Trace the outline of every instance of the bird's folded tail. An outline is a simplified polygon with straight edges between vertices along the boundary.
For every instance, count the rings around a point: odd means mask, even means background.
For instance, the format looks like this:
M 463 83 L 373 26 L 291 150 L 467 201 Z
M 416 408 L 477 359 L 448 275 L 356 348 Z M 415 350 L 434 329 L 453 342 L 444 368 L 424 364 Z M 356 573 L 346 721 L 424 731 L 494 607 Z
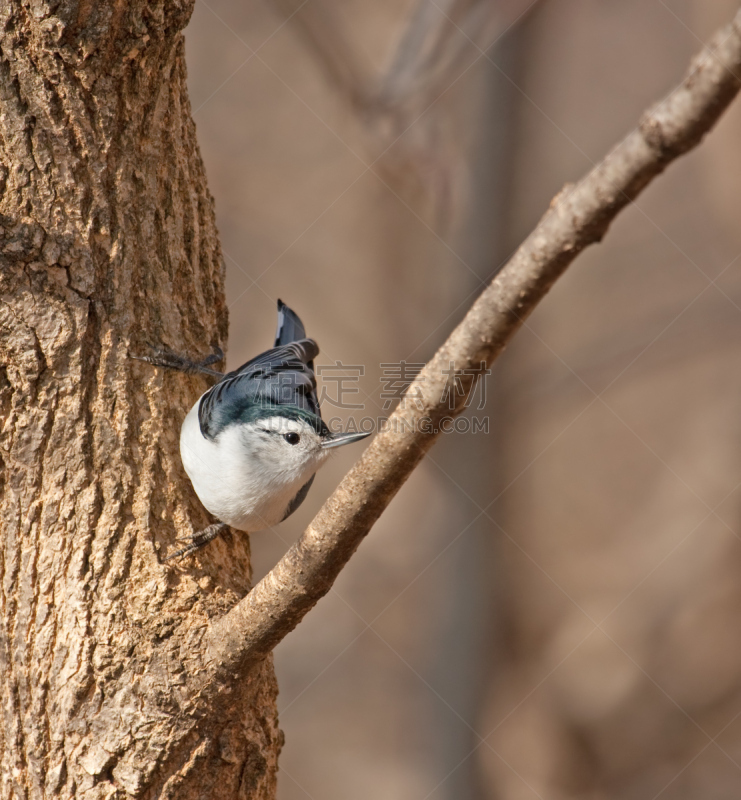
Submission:
M 304 326 L 301 320 L 296 313 L 279 299 L 278 302 L 278 322 L 275 340 L 275 347 L 281 346 L 296 341 L 306 339 L 306 335 Z

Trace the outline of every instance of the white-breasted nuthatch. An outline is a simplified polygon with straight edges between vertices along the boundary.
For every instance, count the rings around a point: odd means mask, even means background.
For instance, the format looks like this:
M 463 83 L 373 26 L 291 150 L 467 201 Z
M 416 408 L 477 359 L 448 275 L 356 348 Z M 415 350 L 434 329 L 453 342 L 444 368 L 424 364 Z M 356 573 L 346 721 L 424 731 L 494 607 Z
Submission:
M 322 419 L 316 389 L 313 359 L 320 353 L 316 341 L 307 337 L 301 320 L 291 309 L 278 300 L 278 325 L 274 347 L 255 357 L 233 372 L 222 374 L 208 367 L 224 357 L 220 350 L 202 361 L 196 362 L 162 349 L 156 350 L 154 357 L 135 357 L 153 364 L 188 372 L 200 372 L 218 377 L 219 381 L 202 395 L 185 418 L 181 429 L 180 450 L 183 464 L 197 495 L 207 510 L 220 521 L 189 538 L 189 544 L 169 557 L 173 558 L 192 552 L 218 536 L 228 526 L 244 531 L 258 531 L 283 521 L 301 505 L 307 494 L 317 471 L 327 459 L 332 449 L 365 438 L 366 432 L 332 433 Z

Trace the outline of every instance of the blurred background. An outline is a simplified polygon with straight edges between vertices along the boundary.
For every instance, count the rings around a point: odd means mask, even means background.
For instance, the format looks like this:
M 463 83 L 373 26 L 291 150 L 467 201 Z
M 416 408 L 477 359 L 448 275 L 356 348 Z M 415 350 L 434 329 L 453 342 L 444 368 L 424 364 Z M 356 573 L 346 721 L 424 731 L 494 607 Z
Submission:
M 281 721 L 286 737 L 279 783 L 280 800 L 466 800 L 738 798 L 741 784 L 741 278 L 741 105 L 738 101 L 700 148 L 676 164 L 623 213 L 603 241 L 577 260 L 499 360 L 467 416 L 489 420 L 486 431 L 444 435 L 391 505 L 329 594 L 275 653 Z M 298 0 L 199 0 L 186 36 L 191 102 L 217 214 L 227 269 L 230 369 L 271 344 L 278 296 L 295 308 L 322 349 L 326 417 L 386 417 L 398 365 L 427 361 L 567 181 L 576 181 L 636 124 L 644 109 L 676 85 L 702 41 L 736 12 L 736 0 Z M 360 452 L 358 445 L 341 450 L 320 475 L 302 508 L 283 525 L 252 536 L 255 579 L 259 579 L 294 541 Z M 340 375 L 357 393 L 344 399 L 364 409 L 335 409 Z

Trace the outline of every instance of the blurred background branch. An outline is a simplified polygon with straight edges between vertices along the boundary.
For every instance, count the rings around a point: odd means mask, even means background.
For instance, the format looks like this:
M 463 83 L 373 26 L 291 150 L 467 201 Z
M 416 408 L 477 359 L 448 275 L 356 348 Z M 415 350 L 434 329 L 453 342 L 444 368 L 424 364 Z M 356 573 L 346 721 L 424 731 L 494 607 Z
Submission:
M 459 157 L 443 114 L 435 113 L 436 101 L 469 67 L 478 54 L 486 52 L 507 30 L 520 21 L 536 6 L 539 0 L 417 0 L 400 32 L 386 69 L 375 73 L 363 57 L 362 47 L 348 36 L 341 23 L 341 14 L 337 4 L 319 0 L 308 3 L 295 0 L 270 0 L 301 36 L 328 79 L 365 128 L 370 160 L 391 186 L 409 201 L 427 208 L 427 216 L 435 226 L 444 229 L 452 222 L 456 199 L 466 192 L 455 181 L 461 177 Z

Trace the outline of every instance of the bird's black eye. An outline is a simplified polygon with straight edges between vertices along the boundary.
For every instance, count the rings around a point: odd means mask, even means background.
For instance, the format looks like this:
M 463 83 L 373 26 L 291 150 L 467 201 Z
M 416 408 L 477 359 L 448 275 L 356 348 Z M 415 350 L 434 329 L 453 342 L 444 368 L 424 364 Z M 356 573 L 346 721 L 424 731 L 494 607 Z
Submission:
M 284 434 L 284 438 L 289 444 L 294 445 L 298 444 L 300 440 L 299 434 L 294 432 L 289 432 L 291 433 Z

